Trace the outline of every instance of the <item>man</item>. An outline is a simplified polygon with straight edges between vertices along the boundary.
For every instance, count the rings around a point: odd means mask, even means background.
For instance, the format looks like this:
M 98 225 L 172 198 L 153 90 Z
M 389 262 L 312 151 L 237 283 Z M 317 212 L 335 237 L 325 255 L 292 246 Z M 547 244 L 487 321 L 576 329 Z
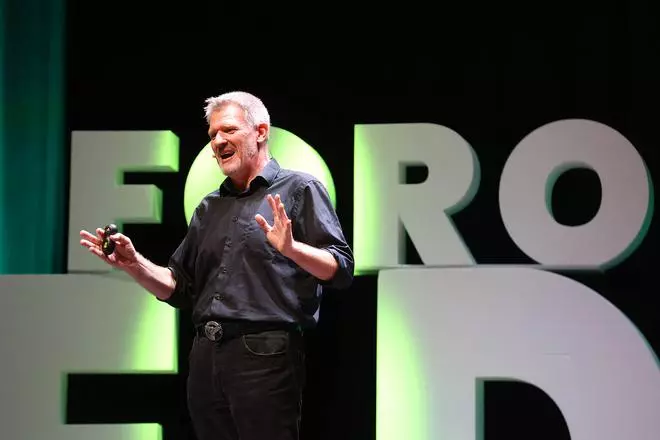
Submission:
M 110 237 L 115 243 L 115 251 L 107 257 L 102 251 L 103 229 L 96 229 L 97 236 L 81 230 L 81 244 L 109 264 L 125 271 L 160 300 L 180 308 L 191 307 L 196 334 L 190 354 L 188 385 L 189 410 L 199 439 L 290 440 L 298 438 L 302 391 L 304 380 L 304 356 L 301 331 L 314 325 L 323 285 L 345 289 L 353 280 L 354 259 L 325 189 L 318 180 L 307 174 L 284 169 L 268 153 L 270 122 L 268 111 L 259 99 L 245 92 L 233 92 L 207 99 L 205 110 L 214 157 L 226 178 L 218 189 L 205 197 L 195 211 L 185 238 L 171 257 L 167 268 L 156 265 L 137 252 L 127 236 L 117 233 Z

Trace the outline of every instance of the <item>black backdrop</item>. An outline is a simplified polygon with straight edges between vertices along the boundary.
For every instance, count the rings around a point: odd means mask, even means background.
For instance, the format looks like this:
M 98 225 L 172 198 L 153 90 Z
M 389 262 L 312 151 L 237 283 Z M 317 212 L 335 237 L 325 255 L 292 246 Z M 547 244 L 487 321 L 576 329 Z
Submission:
M 452 218 L 479 264 L 530 263 L 510 240 L 500 219 L 497 198 L 500 173 L 508 156 L 517 143 L 534 128 L 562 118 L 586 118 L 602 122 L 621 132 L 636 146 L 656 180 L 660 174 L 656 131 L 657 103 L 660 98 L 657 13 L 644 1 L 536 4 L 526 10 L 500 4 L 440 4 L 426 7 L 398 4 L 396 8 L 343 9 L 336 5 L 300 5 L 298 10 L 285 10 L 283 5 L 184 2 L 124 5 L 69 1 L 67 19 L 67 134 L 74 130 L 172 130 L 181 140 L 180 172 L 176 174 L 128 174 L 127 183 L 154 183 L 164 191 L 164 217 L 162 225 L 126 225 L 125 231 L 144 255 L 163 265 L 184 234 L 183 187 L 188 168 L 207 139 L 202 110 L 204 98 L 238 88 L 259 95 L 270 109 L 273 124 L 294 132 L 321 152 L 334 177 L 338 196 L 337 210 L 349 240 L 353 238 L 353 125 L 363 123 L 430 122 L 448 126 L 465 137 L 477 153 L 481 166 L 481 186 L 472 203 Z M 325 293 L 318 330 L 307 334 L 309 375 L 304 407 L 303 438 L 375 439 L 375 359 L 376 275 L 357 277 L 351 290 Z M 155 375 L 74 375 L 68 380 L 67 419 L 70 423 L 161 422 L 166 440 L 194 439 L 185 408 L 186 361 L 190 338 L 188 314 L 180 314 L 180 376 L 174 377 Z M 643 244 L 623 263 L 603 274 L 569 274 L 614 302 L 638 327 L 656 352 L 660 352 L 657 291 L 658 227 L 654 220 Z M 486 387 L 485 439 L 570 438 L 558 409 L 542 391 L 523 384 L 488 383 Z M 558 179 L 553 198 L 553 213 L 562 224 L 579 224 L 589 220 L 599 207 L 600 186 L 596 174 L 575 170 Z M 418 263 L 413 247 L 409 249 L 408 262 Z

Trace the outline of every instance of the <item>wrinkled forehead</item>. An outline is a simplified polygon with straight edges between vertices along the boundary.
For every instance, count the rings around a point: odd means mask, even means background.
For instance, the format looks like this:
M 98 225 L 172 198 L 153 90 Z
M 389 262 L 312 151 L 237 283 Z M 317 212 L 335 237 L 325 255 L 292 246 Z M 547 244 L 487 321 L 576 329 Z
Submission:
M 212 127 L 216 125 L 226 125 L 226 124 L 243 126 L 248 124 L 246 114 L 242 107 L 234 103 L 229 102 L 224 104 L 213 112 L 210 117 L 209 125 Z

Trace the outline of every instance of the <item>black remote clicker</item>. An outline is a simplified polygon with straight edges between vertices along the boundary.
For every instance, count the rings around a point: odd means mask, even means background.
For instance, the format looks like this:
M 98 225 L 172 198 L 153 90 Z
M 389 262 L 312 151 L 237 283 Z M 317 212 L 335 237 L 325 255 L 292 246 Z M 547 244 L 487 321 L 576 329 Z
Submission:
M 105 255 L 110 255 L 114 252 L 115 248 L 115 244 L 109 237 L 114 234 L 118 232 L 117 226 L 113 224 L 110 224 L 104 227 L 104 236 L 102 244 L 102 249 Z

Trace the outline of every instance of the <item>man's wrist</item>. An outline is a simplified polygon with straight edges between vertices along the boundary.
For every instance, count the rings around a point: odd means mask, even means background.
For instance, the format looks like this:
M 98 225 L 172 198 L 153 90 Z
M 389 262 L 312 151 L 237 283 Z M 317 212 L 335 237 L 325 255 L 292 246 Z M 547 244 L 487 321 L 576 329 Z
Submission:
M 146 270 L 146 262 L 144 257 L 140 254 L 136 252 L 136 261 L 132 264 L 128 266 L 124 269 L 130 276 L 136 279 L 140 278 Z
M 297 257 L 303 252 L 301 243 L 293 239 L 291 244 L 288 248 L 288 250 L 283 250 L 282 254 L 286 257 L 294 261 L 296 261 Z
M 303 243 L 299 241 L 294 240 L 291 242 L 291 246 L 290 248 L 288 257 L 293 260 L 295 261 L 299 256 L 305 253 L 305 251 L 303 248 Z

